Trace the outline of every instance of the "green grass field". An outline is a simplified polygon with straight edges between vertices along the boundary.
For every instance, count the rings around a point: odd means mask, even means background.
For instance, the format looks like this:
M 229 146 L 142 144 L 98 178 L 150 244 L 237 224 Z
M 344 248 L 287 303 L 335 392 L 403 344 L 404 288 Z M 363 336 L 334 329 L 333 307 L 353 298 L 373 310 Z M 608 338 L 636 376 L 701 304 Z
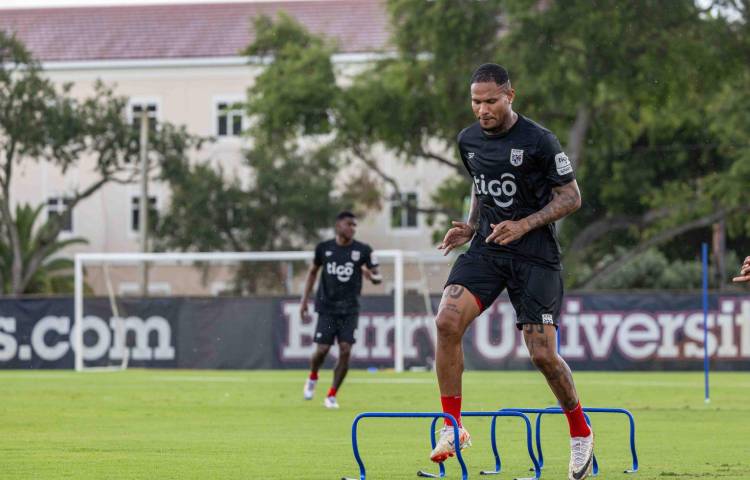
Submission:
M 433 373 L 351 372 L 338 397 L 342 408 L 333 412 L 322 407 L 322 397 L 331 379 L 330 370 L 322 374 L 317 399 L 307 403 L 300 398 L 305 371 L 157 371 L 132 370 L 112 373 L 82 373 L 46 371 L 0 371 L 0 479 L 338 479 L 359 474 L 351 451 L 350 428 L 354 416 L 360 411 L 435 411 L 440 406 Z M 713 373 L 711 405 L 704 405 L 702 373 L 580 373 L 575 376 L 586 406 L 618 406 L 632 410 L 636 419 L 640 471 L 633 476 L 621 472 L 630 464 L 625 416 L 594 415 L 601 479 L 644 479 L 701 478 L 750 479 L 750 376 L 746 373 Z M 428 419 L 365 419 L 360 427 L 361 449 L 370 479 L 412 479 L 419 468 L 435 469 L 429 463 Z M 552 405 L 551 395 L 537 372 L 466 372 L 464 379 L 464 409 L 485 410 L 507 407 Z M 542 478 L 559 479 L 566 477 L 568 456 L 567 424 L 562 416 L 551 416 L 544 421 L 545 470 Z M 525 475 L 530 463 L 526 455 L 521 424 L 517 419 L 503 419 L 498 433 L 504 472 L 497 479 Z M 466 419 L 474 444 L 465 454 L 471 478 L 480 478 L 477 471 L 494 466 L 489 443 L 489 419 Z M 447 461 L 447 478 L 460 478 L 457 461 Z

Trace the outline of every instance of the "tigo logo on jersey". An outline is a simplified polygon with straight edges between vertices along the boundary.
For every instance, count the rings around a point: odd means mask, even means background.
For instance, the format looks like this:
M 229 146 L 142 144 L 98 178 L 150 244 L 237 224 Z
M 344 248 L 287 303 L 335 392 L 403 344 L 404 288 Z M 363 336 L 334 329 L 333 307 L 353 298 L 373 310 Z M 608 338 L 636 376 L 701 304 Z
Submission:
M 500 180 L 496 179 L 485 182 L 485 175 L 481 174 L 479 178 L 474 176 L 475 185 L 477 192 L 486 195 L 490 195 L 497 206 L 506 208 L 513 204 L 513 195 L 517 192 L 517 187 L 514 175 L 509 173 L 503 173 Z
M 573 170 L 570 161 L 567 156 L 564 152 L 559 152 L 561 153 L 556 154 L 555 159 L 557 171 L 558 175 L 565 175 L 571 173 Z
M 361 257 L 360 251 L 356 250 L 353 250 L 351 253 L 351 257 L 352 261 L 358 261 Z
M 350 279 L 354 272 L 354 264 L 351 262 L 347 262 L 343 265 L 338 265 L 335 261 L 326 264 L 326 269 L 327 273 L 331 275 L 335 275 L 340 282 L 348 282 Z
M 511 150 L 510 161 L 511 165 L 515 166 L 516 167 L 520 166 L 523 162 L 523 157 L 524 151 L 521 149 L 513 149 Z

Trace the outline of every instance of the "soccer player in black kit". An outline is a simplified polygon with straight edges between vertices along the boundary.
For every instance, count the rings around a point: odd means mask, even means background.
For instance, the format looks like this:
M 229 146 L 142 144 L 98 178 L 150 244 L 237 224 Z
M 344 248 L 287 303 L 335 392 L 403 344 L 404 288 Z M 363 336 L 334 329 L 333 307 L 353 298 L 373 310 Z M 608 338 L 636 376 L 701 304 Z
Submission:
M 339 357 L 335 367 L 333 383 L 326 396 L 323 404 L 328 408 L 339 408 L 336 395 L 347 373 L 352 346 L 355 342 L 355 331 L 357 327 L 359 314 L 359 297 L 362 286 L 362 276 L 367 277 L 374 285 L 383 281 L 378 271 L 378 265 L 372 254 L 372 249 L 369 245 L 354 240 L 357 225 L 355 215 L 347 210 L 338 214 L 335 225 L 335 238 L 320 243 L 316 246 L 314 260 L 307 276 L 305 287 L 301 300 L 301 314 L 303 318 L 307 315 L 308 301 L 319 270 L 323 267 L 315 301 L 315 307 L 318 317 L 314 340 L 318 345 L 311 359 L 311 368 L 309 377 L 305 383 L 303 395 L 306 400 L 312 399 L 318 378 L 318 372 L 324 361 L 334 340 L 338 339 Z
M 516 312 L 517 327 L 521 330 L 533 364 L 541 371 L 566 414 L 570 426 L 571 446 L 569 479 L 580 480 L 590 474 L 593 454 L 593 434 L 585 420 L 569 367 L 556 351 L 556 331 L 563 295 L 559 246 L 557 241 L 554 222 L 576 211 L 581 206 L 581 198 L 571 163 L 556 138 L 549 130 L 513 111 L 512 104 L 515 94 L 506 70 L 497 64 L 484 64 L 474 72 L 470 84 L 472 108 L 478 121 L 458 134 L 459 153 L 473 181 L 471 208 L 467 222 L 455 222 L 439 247 L 446 254 L 457 247 L 471 241 L 468 251 L 458 257 L 447 280 L 436 320 L 438 334 L 436 358 L 436 368 L 443 410 L 460 420 L 463 362 L 462 337 L 472 321 L 506 289 Z M 432 461 L 441 462 L 455 454 L 453 429 L 445 427 L 431 456 Z M 459 449 L 470 444 L 470 434 L 461 426 Z

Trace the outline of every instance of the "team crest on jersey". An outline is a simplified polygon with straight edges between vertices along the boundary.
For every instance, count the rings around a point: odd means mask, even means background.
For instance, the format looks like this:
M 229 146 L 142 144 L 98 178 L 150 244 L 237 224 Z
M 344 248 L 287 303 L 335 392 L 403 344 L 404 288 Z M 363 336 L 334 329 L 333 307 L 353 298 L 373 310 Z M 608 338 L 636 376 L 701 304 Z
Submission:
M 515 148 L 510 150 L 510 164 L 514 166 L 515 167 L 520 167 L 523 162 L 523 150 L 517 149 L 519 148 Z
M 515 166 L 516 167 L 520 166 L 523 162 L 523 157 L 524 151 L 521 149 L 513 149 L 511 150 L 510 161 L 511 165 Z
M 356 250 L 354 250 L 351 252 L 351 256 L 352 260 L 356 262 L 357 261 L 360 259 L 360 251 Z

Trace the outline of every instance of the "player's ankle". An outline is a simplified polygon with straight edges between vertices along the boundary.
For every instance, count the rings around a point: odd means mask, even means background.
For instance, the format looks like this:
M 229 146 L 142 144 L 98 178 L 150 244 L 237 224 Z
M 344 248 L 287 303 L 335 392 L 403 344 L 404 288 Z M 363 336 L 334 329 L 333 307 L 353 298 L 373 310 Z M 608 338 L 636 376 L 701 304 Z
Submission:
M 591 434 L 591 430 L 586 421 L 582 406 L 581 407 L 580 401 L 575 408 L 571 410 L 563 410 L 569 423 L 570 435 L 572 437 L 586 437 Z

